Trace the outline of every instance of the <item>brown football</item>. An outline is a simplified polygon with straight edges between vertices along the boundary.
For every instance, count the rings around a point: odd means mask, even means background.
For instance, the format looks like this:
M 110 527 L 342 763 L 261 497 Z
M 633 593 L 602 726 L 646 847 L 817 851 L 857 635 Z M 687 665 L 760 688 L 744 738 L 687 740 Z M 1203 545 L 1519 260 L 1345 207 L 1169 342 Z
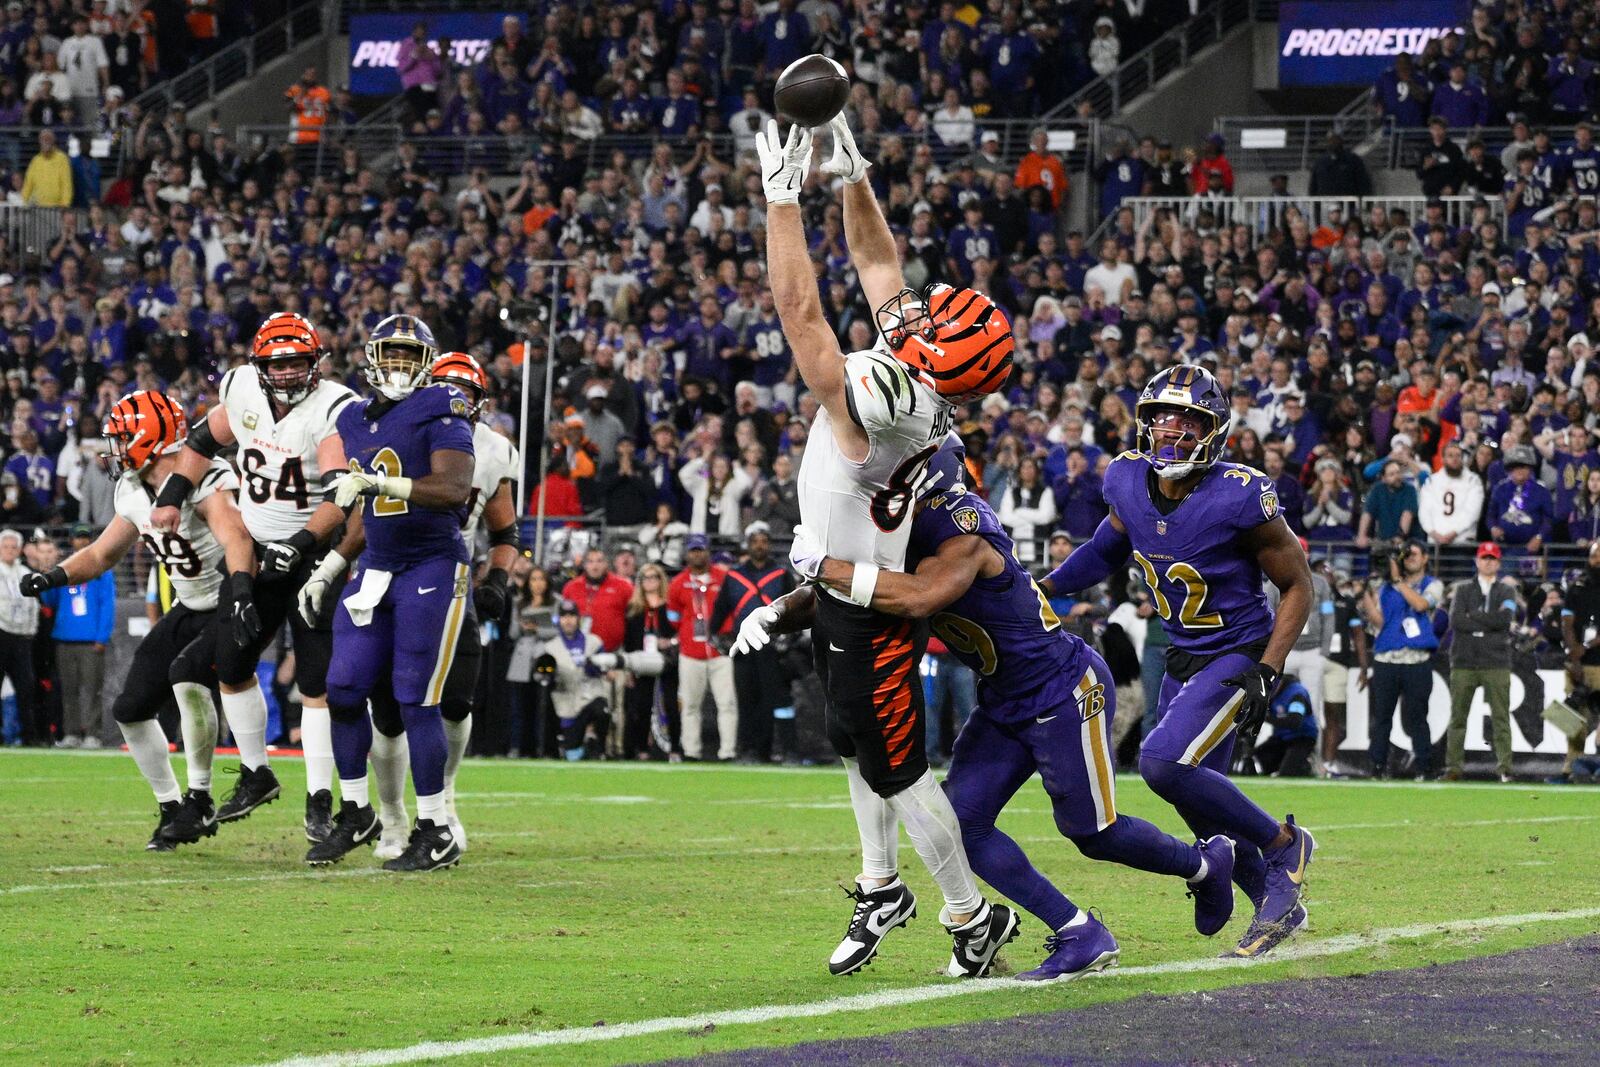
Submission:
M 824 126 L 841 111 L 850 96 L 850 81 L 841 64 L 821 54 L 812 54 L 796 60 L 783 71 L 777 80 L 774 99 L 778 115 L 791 122 L 806 127 Z

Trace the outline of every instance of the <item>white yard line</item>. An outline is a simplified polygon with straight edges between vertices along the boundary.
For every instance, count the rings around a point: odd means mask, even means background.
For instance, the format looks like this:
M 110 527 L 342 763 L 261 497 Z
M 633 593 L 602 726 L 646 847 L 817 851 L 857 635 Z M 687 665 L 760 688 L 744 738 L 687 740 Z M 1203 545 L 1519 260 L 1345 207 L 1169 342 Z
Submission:
M 429 1042 L 398 1048 L 298 1057 L 280 1061 L 269 1067 L 372 1067 L 548 1047 L 583 1045 L 672 1032 L 688 1033 L 714 1027 L 745 1025 L 896 1008 L 925 1002 L 999 991 L 1041 990 L 1040 986 L 1009 978 L 967 982 L 954 981 L 839 997 L 810 1003 L 770 1005 L 601 1026 L 523 1032 L 471 1039 Z M 1537 923 L 1600 917 L 1600 907 L 1562 912 L 1539 912 L 1405 926 L 1289 944 L 1253 966 L 1338 955 L 1398 941 L 1448 933 L 1467 933 Z M 1109 970 L 1102 978 L 1147 977 L 1252 966 L 1244 962 L 1210 957 Z

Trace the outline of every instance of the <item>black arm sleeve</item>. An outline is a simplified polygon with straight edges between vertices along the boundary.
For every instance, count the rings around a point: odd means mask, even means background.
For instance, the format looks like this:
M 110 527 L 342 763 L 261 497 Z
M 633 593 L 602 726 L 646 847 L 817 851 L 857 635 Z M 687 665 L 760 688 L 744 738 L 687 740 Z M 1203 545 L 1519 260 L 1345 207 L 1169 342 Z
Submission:
M 516 548 L 520 547 L 519 527 L 517 523 L 513 522 L 502 530 L 490 530 L 489 541 L 491 547 L 506 545 Z
M 213 459 L 223 450 L 223 446 L 216 440 L 209 427 L 208 419 L 201 419 L 190 429 L 185 444 L 209 460 Z
M 164 481 L 155 500 L 155 507 L 181 507 L 195 487 L 193 482 L 182 474 L 173 471 Z

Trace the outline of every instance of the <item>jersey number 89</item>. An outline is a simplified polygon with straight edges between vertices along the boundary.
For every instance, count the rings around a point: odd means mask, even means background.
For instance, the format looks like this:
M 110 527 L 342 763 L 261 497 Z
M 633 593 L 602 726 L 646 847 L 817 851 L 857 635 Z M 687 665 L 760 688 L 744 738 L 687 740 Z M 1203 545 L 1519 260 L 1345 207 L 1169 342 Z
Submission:
M 938 445 L 931 445 L 904 460 L 891 474 L 887 485 L 874 494 L 870 503 L 870 514 L 876 526 L 883 532 L 892 532 L 900 526 L 910 512 L 916 489 L 928 462 L 937 450 Z

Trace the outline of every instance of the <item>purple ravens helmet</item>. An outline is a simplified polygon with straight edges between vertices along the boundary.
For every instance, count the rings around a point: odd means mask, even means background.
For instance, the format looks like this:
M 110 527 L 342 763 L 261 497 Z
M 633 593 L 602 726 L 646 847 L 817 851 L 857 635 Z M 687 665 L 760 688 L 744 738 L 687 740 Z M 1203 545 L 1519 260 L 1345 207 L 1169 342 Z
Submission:
M 399 400 L 428 384 L 431 367 L 438 353 L 434 337 L 426 324 L 411 314 L 398 314 L 386 318 L 376 325 L 366 345 L 365 376 L 374 389 L 389 400 Z
M 1148 458 L 1160 477 L 1167 480 L 1179 480 L 1216 462 L 1224 451 L 1230 419 L 1228 401 L 1218 381 L 1208 370 L 1196 365 L 1182 364 L 1167 368 L 1150 379 L 1137 402 L 1135 412 L 1138 451 Z M 1183 429 L 1181 438 L 1158 441 L 1154 432 L 1158 420 L 1185 412 L 1200 425 Z
M 950 431 L 936 453 L 930 458 L 923 478 L 917 488 L 917 496 L 926 497 L 938 492 L 945 492 L 966 487 L 966 452 L 964 444 L 958 433 Z

